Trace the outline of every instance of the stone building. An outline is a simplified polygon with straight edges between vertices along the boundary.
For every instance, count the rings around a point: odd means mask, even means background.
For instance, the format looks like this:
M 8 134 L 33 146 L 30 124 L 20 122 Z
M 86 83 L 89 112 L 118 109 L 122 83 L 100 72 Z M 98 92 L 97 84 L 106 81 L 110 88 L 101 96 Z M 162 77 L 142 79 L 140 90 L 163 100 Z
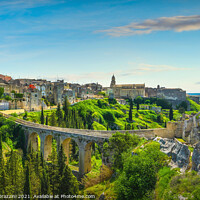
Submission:
M 130 98 L 134 99 L 138 96 L 140 96 L 144 97 L 145 95 L 145 84 L 116 84 L 116 80 L 114 75 L 113 74 L 111 82 L 110 87 L 112 90 L 111 94 L 112 92 L 114 96 L 114 97 L 119 99 L 124 98 Z
M 60 103 L 61 105 L 63 101 L 64 82 L 64 80 L 57 80 L 57 82 L 54 82 L 53 94 L 54 100 L 54 104 L 56 104 L 56 105 Z
M 72 103 L 74 103 L 76 98 L 75 91 L 76 90 L 68 89 L 64 89 L 63 96 L 63 102 L 66 97 L 67 97 L 69 102 Z
M 42 102 L 42 94 L 40 90 L 39 92 L 39 90 L 34 87 L 36 86 L 29 86 L 29 87 L 25 93 L 24 91 L 24 96 L 25 102 L 24 109 L 26 110 L 33 111 L 37 110 L 41 110 Z
M 186 101 L 188 104 L 188 109 L 189 107 L 189 103 L 187 102 L 186 95 L 186 91 L 183 90 L 179 88 L 170 88 L 160 87 L 158 84 L 157 88 L 145 88 L 145 96 L 149 98 L 151 97 L 162 98 L 160 99 L 165 99 L 170 103 L 172 104 L 173 108 L 174 108 L 184 101 Z
M 0 87 L 4 88 L 4 95 L 8 95 L 10 92 L 10 87 L 9 83 L 2 79 L 0 79 Z

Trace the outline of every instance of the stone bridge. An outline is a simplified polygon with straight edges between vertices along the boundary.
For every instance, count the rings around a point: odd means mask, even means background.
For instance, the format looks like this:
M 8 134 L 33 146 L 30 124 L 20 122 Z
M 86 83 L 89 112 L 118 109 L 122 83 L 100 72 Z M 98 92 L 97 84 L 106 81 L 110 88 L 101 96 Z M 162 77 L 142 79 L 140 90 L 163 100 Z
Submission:
M 73 139 L 78 146 L 79 150 L 79 175 L 81 176 L 87 173 L 91 170 L 91 147 L 93 143 L 97 143 L 100 148 L 102 153 L 102 161 L 105 165 L 105 158 L 103 155 L 103 145 L 117 130 L 113 131 L 102 131 L 81 129 L 61 128 L 38 124 L 31 122 L 15 118 L 15 122 L 21 125 L 24 131 L 26 140 L 26 147 L 28 148 L 31 143 L 34 150 L 40 150 L 43 154 L 45 160 L 48 160 L 48 156 L 51 154 L 52 140 L 53 137 L 56 140 L 58 149 L 62 143 L 67 159 L 67 164 L 69 163 L 70 149 L 70 141 Z M 165 138 L 169 138 L 180 137 L 183 135 L 183 122 L 167 122 L 167 128 L 151 129 L 132 130 L 128 130 L 129 133 L 139 135 L 140 137 L 144 137 L 148 139 L 152 139 L 157 136 Z M 14 117 L 2 113 L 3 116 L 7 118 Z M 127 130 L 118 130 L 123 133 L 127 132 Z

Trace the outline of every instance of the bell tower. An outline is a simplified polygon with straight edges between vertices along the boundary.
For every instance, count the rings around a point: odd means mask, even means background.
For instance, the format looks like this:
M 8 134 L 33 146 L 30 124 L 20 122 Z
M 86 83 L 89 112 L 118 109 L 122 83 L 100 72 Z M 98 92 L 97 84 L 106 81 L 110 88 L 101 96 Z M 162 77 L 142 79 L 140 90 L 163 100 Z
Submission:
M 114 74 L 113 75 L 111 81 L 110 87 L 112 88 L 112 87 L 116 85 L 116 82 Z

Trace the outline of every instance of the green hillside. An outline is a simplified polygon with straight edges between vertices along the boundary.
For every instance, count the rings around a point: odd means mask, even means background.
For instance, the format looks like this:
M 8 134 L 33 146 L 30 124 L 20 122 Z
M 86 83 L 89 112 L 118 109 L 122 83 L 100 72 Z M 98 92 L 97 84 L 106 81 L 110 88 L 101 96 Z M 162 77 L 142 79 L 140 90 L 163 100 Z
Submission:
M 62 113 L 60 126 L 62 127 L 77 128 L 81 128 L 97 130 L 131 130 L 142 129 L 161 128 L 165 127 L 165 123 L 169 120 L 169 110 L 167 109 L 163 110 L 160 114 L 152 110 L 146 110 L 143 108 L 145 104 L 140 107 L 142 108 L 137 111 L 136 105 L 133 105 L 132 116 L 132 121 L 129 121 L 129 113 L 130 105 L 124 105 L 117 103 L 115 99 L 111 100 L 106 98 L 104 99 L 92 99 L 83 101 L 70 106 L 69 109 L 69 114 L 66 118 L 71 121 L 69 122 L 63 121 L 64 117 L 64 111 L 61 110 Z M 18 115 L 19 118 L 23 119 L 37 123 L 40 123 L 41 112 L 30 112 L 25 114 Z M 54 117 L 58 120 L 57 111 L 55 110 L 45 110 L 44 113 L 44 118 L 48 115 L 49 119 L 52 117 L 52 112 L 56 113 Z M 73 122 L 73 118 L 79 118 L 79 120 Z M 174 117 L 181 117 L 178 114 Z M 55 126 L 59 126 L 58 124 Z M 153 106 L 157 107 L 156 105 Z
M 164 128 L 169 120 L 169 109 L 160 109 L 163 108 L 155 104 L 140 104 L 138 111 L 137 109 L 137 105 L 133 103 L 132 116 L 132 121 L 129 120 L 129 114 L 130 106 L 128 102 L 127 105 L 120 104 L 114 99 L 110 99 L 107 98 L 103 99 L 91 99 L 79 102 L 73 105 L 68 105 L 67 111 L 60 109 L 59 111 L 55 110 L 44 110 L 44 123 L 48 115 L 48 125 L 55 126 L 71 128 L 85 129 L 102 130 L 132 130 L 143 129 Z M 18 116 L 19 118 L 23 119 L 37 123 L 41 123 L 41 112 L 29 112 Z M 190 99 L 191 106 L 193 111 L 186 111 L 187 116 L 198 111 L 200 106 L 191 100 Z M 173 120 L 176 121 L 180 119 L 183 115 L 177 110 L 173 110 Z M 156 112 L 152 109 L 160 110 L 160 112 Z M 17 116 L 16 114 L 12 115 Z
M 98 100 L 94 99 L 92 100 L 88 100 L 80 102 L 74 105 L 73 108 L 75 108 L 83 119 L 89 116 L 89 114 L 92 118 L 93 123 L 92 125 L 93 129 L 98 130 L 106 130 L 107 128 L 113 130 L 117 130 L 115 129 L 122 130 L 126 130 L 144 128 L 160 128 L 165 126 L 165 121 L 169 121 L 169 120 L 166 116 L 161 113 L 162 114 L 157 114 L 155 111 L 151 110 L 138 110 L 137 112 L 136 106 L 133 106 L 132 117 L 133 115 L 133 121 L 129 123 L 129 110 L 130 106 L 128 105 L 122 105 L 114 101 L 112 101 L 108 99 Z

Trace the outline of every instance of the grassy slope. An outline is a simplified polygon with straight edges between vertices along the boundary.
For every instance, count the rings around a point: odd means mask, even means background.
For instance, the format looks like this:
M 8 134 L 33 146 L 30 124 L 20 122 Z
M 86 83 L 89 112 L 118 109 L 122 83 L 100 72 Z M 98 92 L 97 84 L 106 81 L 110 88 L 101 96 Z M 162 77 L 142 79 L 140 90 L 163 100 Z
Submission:
M 200 105 L 195 102 L 192 100 L 188 98 L 187 99 L 190 103 L 191 109 L 197 112 L 199 112 L 200 110 Z
M 89 99 L 91 100 L 86 100 L 73 105 L 73 109 L 74 108 L 79 111 L 79 113 L 83 118 L 87 115 L 91 115 L 93 122 L 93 130 L 107 130 L 108 126 L 110 131 L 110 129 L 115 129 L 124 130 L 126 125 L 128 128 L 126 129 L 132 129 L 132 127 L 135 129 L 139 129 L 139 127 L 146 128 L 146 127 L 150 129 L 153 128 L 161 128 L 165 126 L 164 122 L 170 121 L 168 117 L 169 113 L 169 110 L 165 109 L 161 112 L 162 123 L 158 123 L 157 119 L 158 115 L 157 113 L 151 110 L 141 110 L 137 111 L 135 106 L 132 111 L 133 118 L 133 122 L 131 123 L 128 122 L 129 114 L 129 105 L 113 104 L 109 104 L 108 99 L 101 100 L 99 105 L 98 100 L 94 99 Z M 27 120 L 38 123 L 39 123 L 40 119 L 40 112 L 29 112 Z M 200 110 L 200 106 L 191 100 L 189 100 L 192 106 L 195 111 L 186 111 L 186 114 L 191 114 L 192 112 L 196 112 Z M 178 110 L 174 110 L 174 120 L 180 119 L 181 115 Z M 55 110 L 45 110 L 44 112 L 45 116 L 50 114 L 51 112 L 55 112 Z M 18 117 L 23 119 L 23 113 Z
M 128 105 L 113 104 L 109 104 L 107 99 L 103 99 L 105 100 L 99 100 L 102 102 L 102 106 L 100 108 L 97 100 L 87 100 L 74 105 L 75 108 L 83 113 L 88 112 L 92 113 L 92 116 L 95 121 L 94 124 L 93 128 L 99 130 L 104 130 L 107 128 L 107 124 L 109 123 L 109 127 L 116 127 L 119 129 L 124 130 L 125 128 L 125 124 L 128 125 L 128 124 L 133 125 L 134 129 L 138 129 L 138 125 L 143 127 L 154 128 L 160 128 L 164 126 L 164 124 L 161 124 L 157 123 L 157 115 L 154 111 L 148 110 L 139 110 L 137 113 L 136 107 L 134 107 L 133 112 L 133 123 L 128 123 L 129 107 Z M 169 120 L 164 114 L 163 117 L 163 121 L 167 121 Z

